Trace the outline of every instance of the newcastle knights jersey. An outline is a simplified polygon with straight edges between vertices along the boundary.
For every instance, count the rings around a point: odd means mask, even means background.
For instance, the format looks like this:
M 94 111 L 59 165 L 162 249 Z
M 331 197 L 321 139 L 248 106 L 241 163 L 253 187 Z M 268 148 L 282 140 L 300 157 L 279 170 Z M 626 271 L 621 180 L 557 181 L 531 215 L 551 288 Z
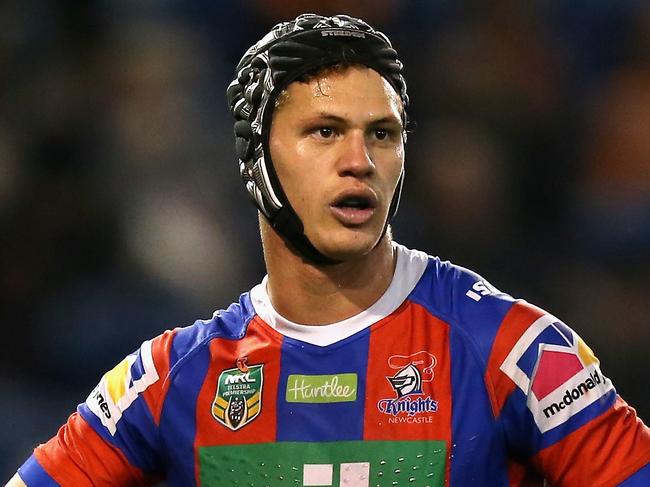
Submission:
M 535 306 L 508 296 L 471 271 L 395 244 L 397 259 L 395 275 L 387 291 L 373 306 L 353 317 L 332 325 L 310 326 L 288 322 L 273 309 L 263 281 L 232 306 L 190 326 L 169 331 L 147 342 L 108 372 L 53 439 L 38 447 L 18 472 L 28 486 L 153 485 L 162 480 L 169 486 L 432 486 L 527 486 L 549 484 L 555 486 L 650 486 L 650 431 L 616 392 L 590 348 L 563 322 Z

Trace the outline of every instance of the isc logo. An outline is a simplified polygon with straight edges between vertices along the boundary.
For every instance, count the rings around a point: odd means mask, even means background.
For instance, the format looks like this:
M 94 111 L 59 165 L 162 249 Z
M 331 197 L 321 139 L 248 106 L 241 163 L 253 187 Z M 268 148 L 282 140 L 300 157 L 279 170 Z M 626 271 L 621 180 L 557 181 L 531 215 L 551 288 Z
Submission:
M 486 280 L 483 280 L 475 282 L 471 289 L 466 292 L 466 295 L 478 303 L 484 296 L 502 294 L 498 289 L 493 286 Z

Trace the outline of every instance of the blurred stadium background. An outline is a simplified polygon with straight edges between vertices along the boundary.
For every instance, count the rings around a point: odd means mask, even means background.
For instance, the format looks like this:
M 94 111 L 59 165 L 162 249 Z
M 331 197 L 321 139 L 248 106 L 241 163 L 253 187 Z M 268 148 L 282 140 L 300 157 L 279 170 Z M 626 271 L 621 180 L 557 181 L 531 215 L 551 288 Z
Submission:
M 649 360 L 650 322 L 650 5 L 640 1 L 428 1 L 372 0 L 340 1 L 100 0 L 24 0 L 0 5 L 0 321 L 5 344 L 0 355 L 0 482 L 8 478 L 36 444 L 49 438 L 107 370 L 146 339 L 169 327 L 188 324 L 224 306 L 261 279 L 264 271 L 254 210 L 240 184 L 224 92 L 240 54 L 276 22 L 306 11 L 360 15 L 391 36 L 405 63 L 417 132 L 408 140 L 406 192 L 393 229 L 398 240 L 476 270 L 501 289 L 542 306 L 575 328 L 595 351 L 620 392 L 646 419 L 650 418 Z

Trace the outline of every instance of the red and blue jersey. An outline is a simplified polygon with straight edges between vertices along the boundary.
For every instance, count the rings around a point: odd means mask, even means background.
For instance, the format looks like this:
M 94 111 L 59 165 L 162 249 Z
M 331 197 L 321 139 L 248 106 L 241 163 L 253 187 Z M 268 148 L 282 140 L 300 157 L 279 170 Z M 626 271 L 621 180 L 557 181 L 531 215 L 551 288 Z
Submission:
M 398 258 L 393 282 L 378 302 L 358 315 L 333 325 L 311 326 L 291 323 L 274 311 L 263 281 L 232 306 L 190 326 L 169 331 L 147 342 L 108 372 L 53 439 L 38 448 L 18 472 L 28 486 L 151 485 L 164 478 L 168 486 L 335 486 L 358 487 L 404 485 L 427 486 L 453 485 L 522 486 L 550 484 L 556 486 L 650 486 L 650 431 L 618 395 L 590 348 L 563 322 L 534 306 L 501 293 L 475 273 L 396 244 Z

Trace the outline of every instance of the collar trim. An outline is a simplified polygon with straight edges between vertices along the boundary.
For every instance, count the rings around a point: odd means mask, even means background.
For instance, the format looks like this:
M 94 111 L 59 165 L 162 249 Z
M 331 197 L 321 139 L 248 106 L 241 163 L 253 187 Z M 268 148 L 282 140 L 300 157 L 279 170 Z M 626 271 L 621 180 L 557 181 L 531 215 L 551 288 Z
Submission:
M 274 308 L 270 300 L 267 290 L 268 275 L 257 285 L 251 291 L 250 296 L 255 311 L 264 322 L 285 336 L 316 345 L 325 346 L 338 342 L 367 328 L 394 312 L 405 300 L 412 291 L 422 276 L 427 266 L 428 257 L 426 253 L 409 249 L 393 241 L 393 247 L 396 251 L 397 259 L 394 276 L 387 290 L 372 306 L 356 315 L 332 324 L 315 326 L 295 323 L 281 316 Z

